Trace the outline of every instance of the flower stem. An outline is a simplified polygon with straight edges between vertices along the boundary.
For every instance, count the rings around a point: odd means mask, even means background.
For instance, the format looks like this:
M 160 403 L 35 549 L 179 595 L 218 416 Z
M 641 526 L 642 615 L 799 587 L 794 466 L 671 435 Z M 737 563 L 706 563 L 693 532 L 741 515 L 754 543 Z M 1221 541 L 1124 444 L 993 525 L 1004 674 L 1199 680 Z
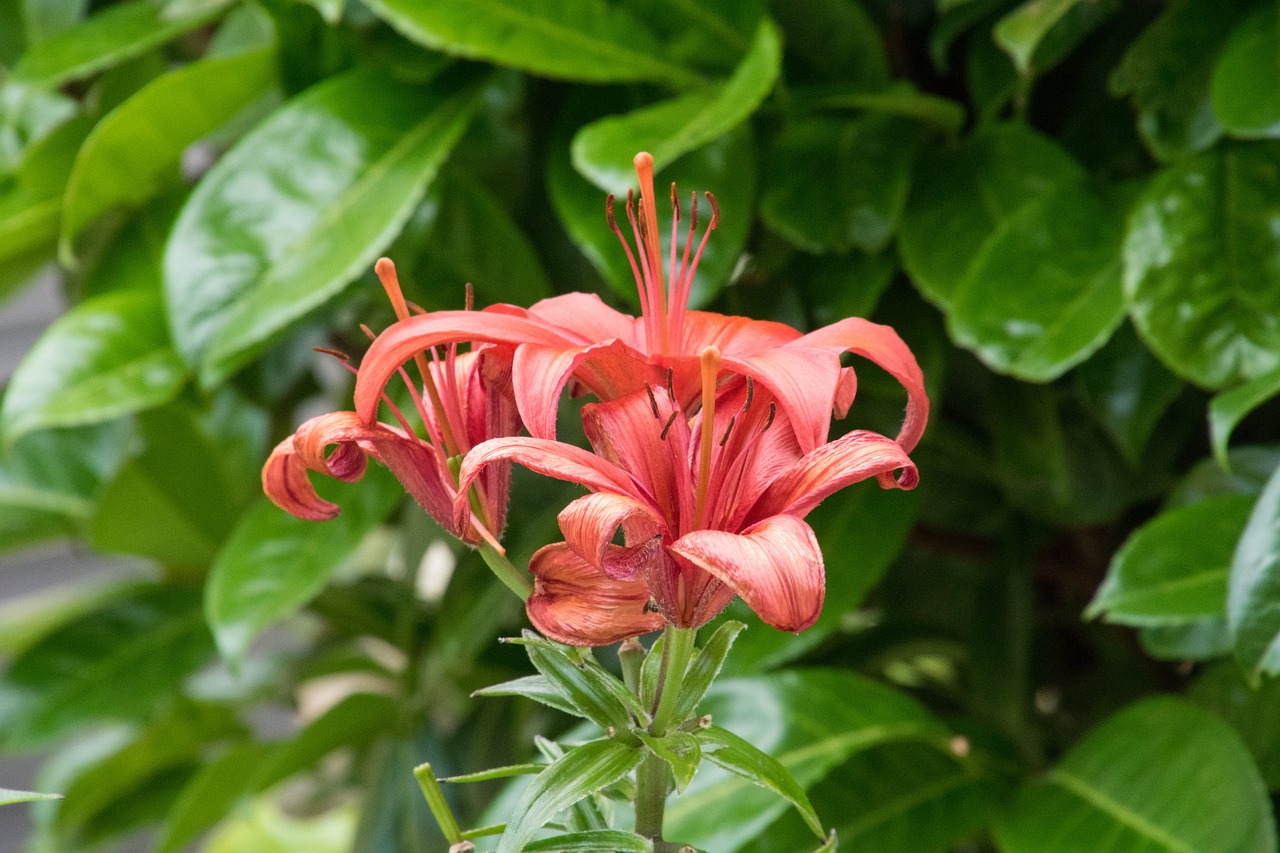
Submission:
M 635 817 L 635 834 L 661 842 L 668 785 L 669 769 L 664 761 L 656 755 L 650 752 L 645 755 L 636 771 L 636 781 L 637 785 Z
M 533 590 L 532 585 L 523 573 L 518 570 L 505 555 L 501 553 L 488 543 L 481 543 L 478 550 L 486 563 L 496 576 L 523 601 L 527 601 Z
M 671 719 L 682 689 L 684 679 L 696 640 L 696 629 L 682 629 L 668 625 L 664 632 L 663 657 L 659 674 L 658 697 L 650 729 L 651 733 L 659 737 L 664 736 L 673 725 L 678 725 L 680 721 Z

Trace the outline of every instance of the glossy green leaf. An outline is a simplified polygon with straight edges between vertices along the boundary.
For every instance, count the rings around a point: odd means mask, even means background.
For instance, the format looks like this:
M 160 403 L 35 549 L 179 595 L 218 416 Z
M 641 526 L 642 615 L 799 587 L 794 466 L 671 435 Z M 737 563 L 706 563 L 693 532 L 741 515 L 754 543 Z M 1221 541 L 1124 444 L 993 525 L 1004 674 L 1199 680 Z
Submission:
M 340 701 L 289 738 L 274 745 L 271 752 L 260 761 L 249 779 L 254 790 L 266 790 L 301 772 L 315 767 L 321 759 L 339 749 L 366 745 L 394 727 L 397 714 L 397 705 L 390 697 L 367 693 L 353 693 Z
M 165 286 L 175 343 L 207 388 L 217 384 L 252 359 L 291 325 L 332 298 L 367 268 L 400 230 L 465 127 L 477 103 L 477 88 L 441 82 L 428 89 L 397 83 L 371 71 L 359 69 L 326 81 L 293 99 L 249 133 L 209 171 L 188 200 L 170 236 L 165 255 Z
M 716 725 L 735 734 L 778 761 L 804 789 L 812 786 L 855 753 L 880 743 L 944 737 L 944 729 L 915 701 L 889 688 L 850 673 L 824 670 L 799 670 L 750 678 L 722 679 L 710 691 L 700 710 L 711 714 Z M 706 850 L 729 852 L 744 849 L 788 808 L 785 801 L 739 776 L 704 764 L 686 792 L 668 804 L 666 834 Z
M 1200 620 L 1184 624 L 1155 626 L 1140 629 L 1138 636 L 1144 652 L 1153 658 L 1174 661 L 1208 661 L 1229 656 L 1232 648 L 1231 640 L 1225 617 Z
M 1123 324 L 1105 345 L 1075 370 L 1076 387 L 1084 403 L 1113 440 L 1128 462 L 1136 466 L 1141 462 L 1144 451 L 1164 413 L 1182 394 L 1185 384 L 1166 369 L 1143 344 L 1129 324 Z
M 625 731 L 648 720 L 638 700 L 629 692 L 621 681 L 603 669 L 589 654 L 584 658 L 576 659 L 577 653 L 571 654 L 566 647 L 540 637 L 530 631 L 525 631 L 520 641 L 534 666 L 578 711 L 579 715 L 586 717 L 602 727 Z
M 114 599 L 89 614 L 62 627 L 17 657 L 0 682 L 0 704 L 5 742 L 12 747 L 45 744 L 95 720 L 132 720 L 148 713 L 175 690 L 185 678 L 209 660 L 214 650 L 200 611 L 198 590 L 173 584 L 141 587 L 134 594 Z
M 7 81 L 0 88 L 0 176 L 16 173 L 27 150 L 60 125 L 74 116 L 78 108 L 74 100 L 54 91 L 17 81 Z
M 472 695 L 476 697 L 487 696 L 522 696 L 574 716 L 581 716 L 579 708 L 556 688 L 548 678 L 542 675 L 523 677 L 476 690 Z
M 735 269 L 749 233 L 755 199 L 756 158 L 749 127 L 745 126 L 681 158 L 655 177 L 656 186 L 667 186 L 676 181 L 680 192 L 714 192 L 721 210 L 720 224 L 708 242 L 693 282 L 691 300 L 694 307 L 704 305 L 718 294 Z M 608 229 L 605 218 L 605 194 L 571 168 L 566 143 L 564 147 L 553 151 L 548 165 L 551 200 L 569 235 L 619 297 L 638 306 L 637 286 L 624 252 L 615 235 Z M 701 222 L 705 228 L 705 205 L 700 210 Z
M 1223 662 L 1204 669 L 1187 690 L 1189 700 L 1219 716 L 1233 727 L 1252 755 L 1269 790 L 1280 790 L 1280 680 L 1268 679 L 1254 689 L 1246 683 L 1234 662 Z
M 651 853 L 653 846 L 651 841 L 633 833 L 614 830 L 596 830 L 560 835 L 529 842 L 522 848 L 529 853 L 540 853 L 540 851 L 554 851 L 554 853 Z
M 634 182 L 633 156 L 641 150 L 653 155 L 655 172 L 661 170 L 687 153 L 703 146 L 733 129 L 751 115 L 771 90 L 780 72 L 782 46 L 777 28 L 767 19 L 761 23 L 749 50 L 731 78 L 713 90 L 689 94 L 620 116 L 613 116 L 594 122 L 578 131 L 572 142 L 572 160 L 577 171 L 603 189 L 622 196 Z
M 878 112 L 929 123 L 950 134 L 958 133 L 965 125 L 966 115 L 964 107 L 953 100 L 919 91 L 910 82 L 897 81 L 882 90 L 868 92 L 843 86 L 813 86 L 791 92 L 794 107 L 799 110 L 851 109 Z
M 1274 605 L 1280 593 L 1280 468 L 1278 468 L 1258 498 L 1237 545 L 1231 566 L 1227 602 L 1227 618 L 1236 656 L 1251 680 L 1256 681 L 1260 674 L 1280 672 L 1280 611 Z
M 787 768 L 776 759 L 729 731 L 714 726 L 699 732 L 698 736 L 703 746 L 703 753 L 708 760 L 730 772 L 781 797 L 797 809 L 812 831 L 821 839 L 826 838 L 826 832 L 803 788 Z
M 809 792 L 817 813 L 834 825 L 834 831 L 844 849 L 882 853 L 943 853 L 984 828 L 999 789 L 997 782 L 977 768 L 977 762 L 966 763 L 943 751 L 923 744 L 903 743 L 878 746 L 855 755 Z M 771 826 L 754 846 L 755 853 L 811 853 L 812 837 L 798 814 L 787 813 Z
M 727 620 L 719 626 L 703 644 L 685 674 L 673 719 L 682 721 L 690 718 L 697 712 L 698 706 L 720 672 L 736 638 L 746 628 L 745 624 L 732 620 Z
M 181 157 L 188 146 L 220 127 L 270 87 L 277 73 L 273 26 L 265 12 L 249 5 L 229 17 L 206 58 L 157 77 L 104 118 L 91 133 L 77 156 L 66 190 L 61 231 L 64 254 L 70 254 L 74 241 L 88 223 L 115 207 L 137 207 L 177 179 Z M 220 42 L 230 43 L 219 51 Z
M 0 806 L 28 802 L 60 799 L 62 795 L 57 794 L 37 793 L 0 788 Z
M 582 799 L 622 778 L 638 764 L 643 753 L 615 740 L 605 739 L 588 742 L 573 749 L 551 765 L 532 781 L 519 800 L 497 848 L 497 853 L 519 853 L 536 832 L 557 814 Z
M 248 781 L 266 753 L 266 747 L 257 743 L 249 742 L 236 745 L 221 756 L 200 768 L 183 790 L 166 817 L 152 853 L 177 853 L 198 836 L 226 816 L 248 791 Z
M 428 310 L 460 309 L 464 301 L 465 283 L 473 284 L 478 306 L 504 301 L 527 306 L 553 293 L 539 257 L 528 238 L 494 196 L 478 183 L 451 169 L 440 175 L 405 228 L 405 232 L 390 251 L 406 296 Z
M 1109 79 L 1112 95 L 1129 97 L 1137 111 L 1137 130 L 1156 157 L 1170 161 L 1210 147 L 1222 135 L 1222 128 L 1214 112 L 1210 96 L 1211 75 L 1225 42 L 1250 5 L 1246 0 L 1220 0 L 1216 2 L 1192 1 L 1169 5 L 1130 45 Z
M 640 729 L 636 729 L 635 733 L 651 752 L 658 756 L 670 768 L 677 793 L 682 792 L 687 788 L 699 766 L 702 756 L 701 744 L 697 737 L 686 732 L 674 731 L 661 738 L 652 736 Z
M 171 401 L 185 382 L 187 369 L 170 342 L 159 292 L 134 291 L 101 296 L 81 303 L 56 321 L 25 356 L 9 383 L 0 410 L 0 428 L 7 443 L 36 429 L 97 423 Z
M 1253 410 L 1280 394 L 1280 367 L 1229 391 L 1217 395 L 1210 402 L 1208 413 L 1211 441 L 1215 459 L 1224 470 L 1229 470 L 1228 443 L 1233 429 Z
M 446 53 L 493 62 L 542 76 L 590 82 L 652 81 L 684 86 L 699 82 L 697 75 L 666 58 L 660 44 L 647 28 L 618 8 L 600 0 L 484 0 L 480 2 L 437 2 L 426 4 L 405 0 L 371 0 L 369 7 L 409 39 Z
M 966 276 L 984 244 L 1001 223 L 1025 205 L 1059 186 L 1077 181 L 1084 175 L 1080 166 L 1059 145 L 1020 124 L 1004 124 L 985 130 L 959 144 L 940 148 L 927 148 L 919 157 L 907 206 L 903 212 L 898 245 L 906 270 L 921 293 L 934 304 L 946 309 L 957 286 Z
M 26 150 L 14 180 L 0 180 L 0 295 L 29 276 L 42 263 L 51 257 L 56 241 L 61 204 L 61 195 L 77 151 L 92 125 L 92 120 L 84 115 L 78 115 L 60 125 Z M 16 277 L 5 268 L 11 264 L 20 269 Z
M 993 30 L 995 41 L 1013 60 L 1020 74 L 1029 76 L 1033 70 L 1033 56 L 1041 42 L 1050 31 L 1080 0 L 1029 0 L 1002 17 Z
M 223 657 L 234 660 L 241 658 L 258 632 L 292 614 L 314 597 L 373 529 L 380 525 L 405 496 L 396 478 L 380 466 L 371 464 L 358 486 L 340 490 L 330 483 L 316 483 L 319 492 L 332 496 L 340 491 L 341 514 L 332 521 L 312 522 L 294 518 L 264 499 L 243 515 L 218 554 L 208 577 L 205 596 L 205 611 Z
M 1164 512 L 1134 532 L 1114 556 L 1106 579 L 1085 612 L 1085 619 L 1103 615 L 1109 622 L 1138 626 L 1181 624 L 1223 615 L 1228 576 L 1235 545 L 1247 522 L 1254 500 L 1246 495 L 1225 495 Z
M 796 69 L 788 72 L 788 82 L 795 83 L 823 81 L 845 83 L 864 91 L 876 91 L 889 83 L 891 72 L 885 46 L 885 36 L 864 5 L 843 0 L 790 0 L 784 3 L 770 3 L 770 12 L 782 26 L 787 46 L 787 62 Z
M 1280 18 L 1275 6 L 1265 5 L 1235 28 L 1214 68 L 1211 85 L 1211 97 L 1215 115 L 1223 127 L 1232 135 L 1244 137 L 1275 137 L 1280 134 Z
M 1122 214 L 1086 187 L 1072 183 L 1052 190 L 1003 221 L 984 245 L 954 291 L 947 325 L 954 340 L 977 354 L 990 368 L 1028 381 L 1049 382 L 1085 359 L 1104 344 L 1125 317 L 1119 250 L 1123 232 Z
M 818 118 L 796 122 L 784 128 L 774 153 L 777 162 L 787 166 L 769 170 L 761 202 L 761 216 L 768 226 L 799 247 L 811 252 L 846 251 L 854 246 L 872 253 L 884 248 L 892 238 L 907 198 L 911 169 L 922 134 L 917 124 L 885 114 L 868 114 L 853 120 Z
M 103 294 L 123 290 L 149 290 L 160 294 L 163 288 L 162 267 L 164 244 L 187 193 L 183 188 L 152 201 L 125 222 L 106 248 L 92 257 L 86 257 L 80 269 L 82 274 L 80 284 L 86 299 Z
M 216 4 L 181 16 L 171 16 L 150 0 L 132 0 L 98 12 L 82 23 L 32 47 L 25 53 L 13 71 L 15 78 L 54 86 L 83 78 L 140 55 L 172 39 L 213 19 L 221 10 Z
M 1132 211 L 1124 250 L 1126 295 L 1133 321 L 1146 342 L 1173 371 L 1207 388 L 1221 388 L 1263 375 L 1280 366 L 1280 235 L 1270 225 L 1280 210 L 1280 143 L 1258 143 L 1220 148 L 1165 168 L 1141 195 Z
M 1183 701 L 1171 698 L 1152 698 L 1126 708 L 1089 733 L 1053 770 L 1024 786 L 1009 809 L 996 820 L 996 836 L 1002 851 L 1013 853 L 1063 853 L 1087 850 L 1103 853 L 1142 850 L 1175 853 L 1267 853 L 1277 848 L 1270 804 L 1258 773 L 1239 738 L 1219 719 Z

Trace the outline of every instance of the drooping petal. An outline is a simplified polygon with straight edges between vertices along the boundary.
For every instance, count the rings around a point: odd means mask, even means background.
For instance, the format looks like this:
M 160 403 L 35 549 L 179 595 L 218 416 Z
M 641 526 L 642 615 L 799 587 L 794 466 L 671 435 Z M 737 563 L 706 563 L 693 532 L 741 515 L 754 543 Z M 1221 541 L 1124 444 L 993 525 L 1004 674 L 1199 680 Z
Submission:
M 652 546 L 652 540 L 659 538 L 663 528 L 663 519 L 651 506 L 627 496 L 611 492 L 601 492 L 582 497 L 570 503 L 557 517 L 567 545 L 597 569 L 617 580 L 633 580 L 643 575 L 650 552 L 661 545 Z M 632 547 L 620 548 L 613 544 L 614 535 L 621 525 L 627 533 L 627 541 Z
M 892 328 L 859 318 L 847 318 L 801 337 L 787 346 L 823 348 L 836 353 L 851 352 L 868 358 L 889 373 L 903 385 L 908 395 L 905 418 L 897 440 L 908 453 L 915 448 L 924 430 L 928 418 L 929 404 L 921 371 L 912 352 Z M 836 414 L 842 418 L 853 398 L 847 390 L 836 398 L 842 409 L 838 408 Z
M 594 492 L 612 492 L 643 500 L 640 491 L 628 473 L 610 462 L 581 448 L 551 440 L 528 437 L 493 438 L 476 446 L 464 456 L 459 475 L 459 494 L 454 507 L 455 516 L 465 516 L 467 505 L 465 494 L 471 483 L 490 465 L 499 462 L 514 461 L 539 474 L 579 484 Z
M 559 331 L 533 318 L 517 316 L 502 309 L 479 311 L 444 311 L 411 317 L 397 322 L 378 335 L 366 355 L 358 372 L 355 391 L 355 407 L 363 422 L 374 422 L 383 389 L 396 370 L 416 353 L 442 344 L 465 342 L 515 345 L 530 343 L 552 346 L 574 346 Z
M 641 353 L 618 341 L 575 347 L 524 344 L 517 349 L 514 362 L 514 373 L 517 403 L 522 417 L 532 436 L 553 439 L 556 433 L 555 419 L 561 393 L 571 377 L 602 399 L 607 400 L 641 389 L 646 382 L 660 382 L 662 374 L 656 366 L 648 364 Z
M 918 481 L 918 473 L 915 465 L 897 442 L 871 431 L 853 431 L 832 442 L 822 445 L 795 462 L 774 481 L 752 510 L 750 518 L 759 519 L 782 514 L 803 517 L 829 495 L 847 486 L 874 476 L 879 477 L 882 487 L 914 488 Z M 899 468 L 901 472 L 895 481 L 891 473 Z
M 529 564 L 534 577 L 534 590 L 527 602 L 527 611 L 531 621 L 545 635 L 562 643 L 581 646 L 601 646 L 660 629 L 665 625 L 662 615 L 648 611 L 649 591 L 644 581 L 620 581 L 609 578 L 586 561 L 564 543 L 555 543 L 537 551 Z
M 305 466 L 295 451 L 292 434 L 279 443 L 272 451 L 262 470 L 262 488 L 268 498 L 280 508 L 301 519 L 312 521 L 331 520 L 341 512 L 339 506 L 320 497 L 311 483 Z
M 515 436 L 521 431 L 521 420 L 515 403 L 512 374 L 513 347 L 492 346 L 482 349 L 478 354 L 478 364 L 468 381 L 468 446 L 470 447 L 490 438 Z M 492 535 L 500 538 L 505 524 L 510 488 L 510 464 L 499 463 L 489 466 L 481 478 L 480 498 L 485 510 Z
M 537 302 L 528 309 L 528 315 L 555 327 L 569 340 L 579 344 L 586 344 L 616 340 L 638 350 L 637 327 L 637 318 L 607 306 L 597 295 L 576 292 L 548 298 Z
M 723 357 L 723 368 L 745 375 L 750 375 L 773 394 L 779 407 L 789 418 L 802 451 L 808 452 L 826 440 L 836 390 L 840 377 L 839 356 L 823 349 L 789 346 L 762 351 L 738 357 Z
M 812 529 L 799 518 L 784 515 L 765 519 L 739 534 L 715 530 L 698 530 L 687 534 L 669 547 L 672 552 L 714 576 L 733 589 L 766 623 L 785 631 L 798 632 L 812 625 L 821 612 L 825 591 L 825 577 L 821 551 Z

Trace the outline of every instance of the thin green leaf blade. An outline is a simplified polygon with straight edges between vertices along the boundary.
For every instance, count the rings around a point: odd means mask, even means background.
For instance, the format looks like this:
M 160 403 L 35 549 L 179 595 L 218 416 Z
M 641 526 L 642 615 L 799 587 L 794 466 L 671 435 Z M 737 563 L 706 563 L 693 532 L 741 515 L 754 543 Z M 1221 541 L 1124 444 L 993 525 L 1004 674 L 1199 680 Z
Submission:
M 686 673 L 673 719 L 683 721 L 693 716 L 706 693 L 720 672 L 737 637 L 747 626 L 735 620 L 728 620 L 721 624 L 701 648 Z
M 607 829 L 564 834 L 530 842 L 524 846 L 525 853 L 540 853 L 544 851 L 554 851 L 554 853 L 652 853 L 653 845 L 651 841 L 633 833 Z
M 603 728 L 625 731 L 642 722 L 647 722 L 647 718 L 637 699 L 628 691 L 623 683 L 605 670 L 590 656 L 580 661 L 574 660 L 563 646 L 526 631 L 520 641 L 534 666 L 550 684 L 584 716 Z
M 692 780 L 702 758 L 701 744 L 697 737 L 686 732 L 676 731 L 660 738 L 650 735 L 640 728 L 633 731 L 649 749 L 670 767 L 677 792 L 683 792 Z
M 563 695 L 545 675 L 523 677 L 480 689 L 471 694 L 476 697 L 487 696 L 521 696 L 551 707 L 573 716 L 581 716 L 581 710 Z
M 826 838 L 826 832 L 803 789 L 785 766 L 747 741 L 726 730 L 713 726 L 700 732 L 699 737 L 704 747 L 703 753 L 708 760 L 751 782 L 775 793 L 795 807 L 819 839 Z
M 28 802 L 60 799 L 62 795 L 58 794 L 39 793 L 0 788 L 0 806 Z

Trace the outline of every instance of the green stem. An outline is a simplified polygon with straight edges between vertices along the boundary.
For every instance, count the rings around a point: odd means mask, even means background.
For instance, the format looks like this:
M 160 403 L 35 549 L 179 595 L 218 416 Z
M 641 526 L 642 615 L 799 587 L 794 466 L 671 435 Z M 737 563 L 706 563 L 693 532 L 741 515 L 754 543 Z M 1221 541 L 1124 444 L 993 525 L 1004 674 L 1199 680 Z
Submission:
M 532 585 L 525 575 L 513 565 L 505 555 L 499 552 L 488 543 L 480 543 L 479 552 L 486 563 L 496 576 L 523 601 L 527 601 L 533 590 Z
M 645 654 L 645 648 L 634 638 L 628 638 L 621 643 L 618 650 L 618 656 L 623 676 L 624 682 L 631 693 L 637 696 L 641 696 L 641 671 Z
M 661 842 L 668 785 L 669 768 L 663 760 L 650 751 L 645 756 L 636 770 L 636 779 L 637 787 L 635 817 L 635 834 Z
M 663 737 L 673 725 L 682 721 L 671 719 L 677 704 L 696 639 L 696 629 L 682 629 L 668 625 L 663 636 L 663 656 L 659 676 L 657 705 L 650 728 L 652 735 Z
M 450 844 L 454 845 L 464 840 L 462 832 L 446 800 L 442 789 L 429 763 L 425 763 L 415 768 L 413 773 L 418 782 L 430 809 L 442 833 Z

